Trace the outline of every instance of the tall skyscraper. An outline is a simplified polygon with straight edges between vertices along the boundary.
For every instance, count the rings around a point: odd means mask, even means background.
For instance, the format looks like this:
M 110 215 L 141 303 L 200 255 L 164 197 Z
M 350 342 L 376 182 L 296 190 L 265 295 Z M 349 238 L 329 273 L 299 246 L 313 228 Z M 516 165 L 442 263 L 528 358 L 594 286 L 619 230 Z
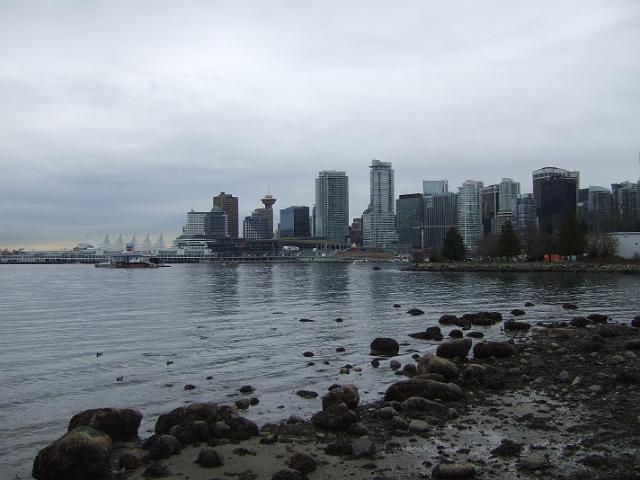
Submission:
M 612 184 L 612 190 L 614 201 L 614 205 L 616 217 L 616 230 L 623 231 L 637 231 L 640 227 L 640 198 L 638 185 L 627 181 L 619 183 Z
M 444 193 L 448 193 L 448 180 L 444 179 L 445 180 L 423 180 L 423 193 L 425 196 L 435 194 Z
M 510 178 L 502 178 L 502 179 L 499 185 L 499 203 L 498 212 L 512 212 L 513 202 L 517 199 L 520 194 L 520 183 Z
M 589 186 L 588 188 L 580 189 L 577 210 L 580 221 L 587 225 L 587 230 L 591 233 L 606 232 L 610 232 L 614 231 L 616 223 L 616 217 L 614 197 L 610 190 L 604 187 L 596 186 Z
M 373 160 L 370 169 L 370 201 L 369 206 L 363 215 L 363 243 L 365 247 L 390 248 L 397 244 L 398 236 L 396 230 L 395 217 L 394 173 L 391 163 Z
M 481 188 L 482 199 L 482 215 L 483 235 L 493 234 L 497 234 L 498 232 L 496 219 L 499 212 L 500 186 L 497 184 L 486 186 Z
M 420 193 L 400 195 L 396 202 L 396 226 L 398 235 L 398 239 L 400 246 L 405 248 L 420 249 L 425 247 L 424 238 L 424 217 L 425 213 L 424 206 L 424 201 L 425 197 Z
M 222 192 L 213 198 L 213 206 L 220 207 L 227 216 L 227 226 L 228 236 L 233 239 L 239 238 L 239 230 L 238 221 L 239 217 L 238 208 L 238 198 L 224 192 Z
M 187 221 L 183 229 L 183 235 L 188 236 L 200 236 L 205 235 L 205 221 L 206 217 L 209 212 L 197 212 L 192 209 L 191 211 L 187 212 Z
M 482 213 L 482 193 L 483 183 L 478 181 L 467 180 L 459 189 L 457 201 L 457 218 L 458 230 L 462 238 L 466 249 L 473 252 L 476 248 L 483 234 Z
M 441 250 L 448 231 L 452 228 L 457 228 L 457 195 L 453 192 L 443 192 L 425 196 L 425 221 L 425 236 L 424 234 L 425 247 L 434 250 Z
M 280 220 L 279 235 L 283 238 L 301 238 L 310 237 L 309 207 L 303 206 L 293 206 L 280 210 Z
M 522 244 L 526 246 L 529 238 L 533 232 L 537 231 L 538 225 L 537 211 L 533 194 L 532 193 L 520 194 L 513 202 L 511 222 L 519 237 Z
M 222 207 L 215 206 L 205 215 L 205 235 L 209 238 L 215 238 L 219 239 L 228 237 L 228 218 Z
M 554 167 L 546 167 L 532 172 L 533 184 L 533 191 L 540 228 L 549 233 L 557 233 L 565 222 L 570 214 L 575 214 L 579 195 L 579 172 L 566 170 Z
M 342 242 L 346 242 L 349 234 L 349 198 L 348 177 L 345 172 L 332 170 L 328 171 L 321 171 L 315 181 L 315 186 L 314 227 L 314 236 Z

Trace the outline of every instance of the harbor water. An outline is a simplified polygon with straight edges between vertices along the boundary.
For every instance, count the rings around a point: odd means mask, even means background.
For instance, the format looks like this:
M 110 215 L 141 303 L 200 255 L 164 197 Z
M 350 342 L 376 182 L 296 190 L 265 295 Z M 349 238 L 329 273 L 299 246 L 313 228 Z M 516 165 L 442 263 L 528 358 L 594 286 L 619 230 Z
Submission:
M 373 270 L 372 264 L 226 264 L 176 264 L 170 268 L 133 270 L 97 269 L 89 265 L 0 265 L 0 479 L 30 478 L 31 465 L 37 451 L 65 433 L 70 417 L 84 409 L 115 406 L 139 408 L 145 416 L 139 434 L 147 437 L 158 415 L 191 401 L 230 402 L 241 397 L 238 390 L 241 385 L 252 385 L 260 402 L 245 414 L 260 424 L 285 418 L 293 413 L 305 417 L 320 409 L 320 399 L 305 400 L 294 394 L 298 389 L 313 390 L 322 395 L 332 383 L 357 383 L 364 401 L 379 399 L 383 386 L 397 380 L 384 360 L 378 369 L 372 368 L 369 344 L 377 336 L 393 337 L 402 344 L 399 362 L 411 361 L 411 353 L 433 351 L 437 343 L 413 339 L 407 335 L 437 324 L 440 314 L 495 310 L 508 318 L 510 309 L 522 307 L 527 300 L 534 303 L 519 320 L 532 322 L 598 313 L 609 314 L 614 321 L 627 322 L 640 312 L 640 299 L 637 276 L 523 273 L 508 274 L 403 272 L 394 264 L 380 264 L 382 270 Z M 490 338 L 504 335 L 500 325 L 476 328 Z M 342 376 L 339 371 L 346 363 L 362 369 Z M 577 303 L 579 309 L 571 313 L 560 308 L 563 302 Z M 415 318 L 405 312 L 414 306 L 427 312 Z M 315 353 L 311 359 L 302 356 L 307 350 Z M 184 390 L 185 384 L 195 385 L 195 390 Z

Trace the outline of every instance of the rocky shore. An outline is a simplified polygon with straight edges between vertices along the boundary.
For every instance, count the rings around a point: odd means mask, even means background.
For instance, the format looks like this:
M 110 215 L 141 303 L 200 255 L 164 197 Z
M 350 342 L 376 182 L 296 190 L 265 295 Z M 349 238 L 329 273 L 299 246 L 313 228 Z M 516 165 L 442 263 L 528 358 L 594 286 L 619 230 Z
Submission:
M 175 479 L 271 479 L 276 480 L 353 478 L 382 480 L 427 478 L 442 479 L 548 478 L 553 479 L 640 479 L 640 412 L 637 407 L 640 384 L 640 316 L 623 325 L 600 314 L 573 318 L 570 322 L 540 321 L 533 324 L 514 320 L 525 312 L 516 308 L 505 321 L 499 312 L 484 312 L 439 318 L 439 325 L 410 336 L 438 343 L 436 354 L 414 354 L 413 361 L 402 365 L 394 359 L 402 346 L 393 338 L 378 338 L 371 341 L 372 369 L 389 362 L 397 381 L 381 391 L 379 402 L 362 405 L 356 384 L 330 385 L 322 397 L 322 410 L 307 420 L 295 416 L 261 427 L 240 415 L 258 401 L 251 385 L 238 389 L 247 397 L 231 405 L 192 403 L 158 417 L 154 434 L 142 440 L 137 436 L 143 413 L 133 409 L 102 408 L 79 413 L 70 420 L 67 433 L 37 454 L 32 473 L 37 480 L 170 478 Z M 507 332 L 517 332 L 509 341 L 485 341 L 475 328 L 500 323 Z M 300 396 L 313 399 L 318 392 L 300 392 Z M 413 309 L 406 313 L 418 316 L 421 311 Z M 572 310 L 574 305 L 565 303 L 564 310 Z
M 594 263 L 572 262 L 524 262 L 512 263 L 490 262 L 457 262 L 453 263 L 437 262 L 435 263 L 421 263 L 405 267 L 403 270 L 410 271 L 453 272 L 488 272 L 511 273 L 527 273 L 531 272 L 552 273 L 604 273 L 627 274 L 640 274 L 640 264 L 636 263 L 625 264 L 609 263 L 596 264 Z

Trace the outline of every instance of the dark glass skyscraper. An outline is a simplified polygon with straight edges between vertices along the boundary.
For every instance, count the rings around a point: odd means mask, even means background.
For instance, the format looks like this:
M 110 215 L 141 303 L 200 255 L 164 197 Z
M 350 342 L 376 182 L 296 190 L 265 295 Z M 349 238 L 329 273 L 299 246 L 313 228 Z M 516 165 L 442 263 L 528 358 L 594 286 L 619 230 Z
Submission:
M 283 238 L 302 238 L 311 237 L 309 215 L 309 207 L 303 206 L 293 206 L 280 210 L 280 220 L 279 235 Z
M 424 248 L 424 196 L 420 193 L 400 195 L 396 202 L 396 224 L 400 247 L 408 247 L 416 249 Z

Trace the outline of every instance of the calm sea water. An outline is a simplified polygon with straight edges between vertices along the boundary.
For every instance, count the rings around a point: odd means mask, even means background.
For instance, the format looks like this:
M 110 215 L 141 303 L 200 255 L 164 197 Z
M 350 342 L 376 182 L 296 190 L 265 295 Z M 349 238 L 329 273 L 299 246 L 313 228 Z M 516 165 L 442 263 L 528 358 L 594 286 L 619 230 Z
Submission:
M 159 414 L 192 401 L 231 401 L 239 397 L 237 389 L 244 384 L 254 385 L 260 404 L 250 409 L 247 415 L 260 423 L 278 420 L 291 414 L 308 415 L 320 409 L 320 400 L 303 400 L 294 395 L 297 389 L 317 390 L 321 395 L 331 383 L 356 382 L 365 400 L 378 399 L 386 385 L 396 380 L 385 361 L 378 370 L 370 367 L 369 344 L 375 336 L 390 336 L 410 344 L 402 347 L 400 361 L 410 360 L 409 348 L 425 352 L 435 347 L 433 343 L 411 339 L 406 335 L 436 324 L 441 313 L 461 314 L 482 309 L 499 310 L 507 317 L 510 310 L 532 300 L 535 304 L 523 319 L 531 321 L 550 318 L 567 319 L 574 314 L 562 310 L 559 305 L 569 300 L 581 306 L 577 314 L 608 313 L 617 321 L 627 321 L 640 312 L 638 277 L 606 275 L 403 273 L 390 264 L 375 272 L 370 264 L 236 265 L 196 264 L 153 270 L 111 270 L 82 265 L 0 266 L 0 478 L 30 478 L 31 463 L 37 451 L 64 433 L 71 415 L 85 409 L 111 406 L 140 408 L 145 416 L 140 434 L 145 437 Z M 347 363 L 362 367 L 362 371 L 340 376 L 339 368 Z M 411 307 L 420 307 L 427 315 L 412 318 L 404 312 Z M 488 337 L 501 335 L 500 326 L 483 329 Z M 183 391 L 184 384 L 196 384 L 196 390 Z M 311 360 L 302 356 L 308 349 L 316 354 Z M 313 319 L 314 323 L 299 323 L 300 318 Z M 336 354 L 336 347 L 345 347 L 346 353 Z

